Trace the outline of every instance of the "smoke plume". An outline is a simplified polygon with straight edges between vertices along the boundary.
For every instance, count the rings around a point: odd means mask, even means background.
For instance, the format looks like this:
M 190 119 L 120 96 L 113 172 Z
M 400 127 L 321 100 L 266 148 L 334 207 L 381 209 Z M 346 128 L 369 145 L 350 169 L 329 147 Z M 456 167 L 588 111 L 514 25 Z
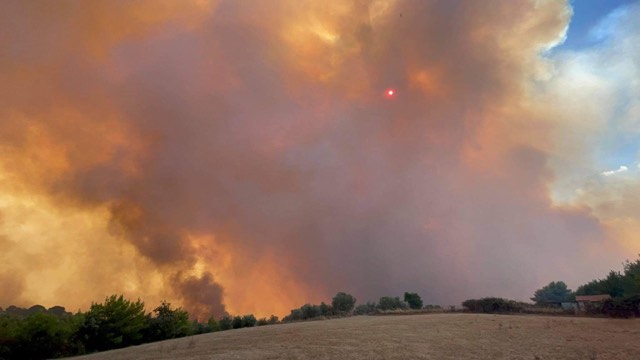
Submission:
M 629 252 L 587 202 L 557 202 L 552 192 L 564 177 L 558 158 L 589 146 L 575 140 L 573 149 L 559 137 L 572 119 L 556 90 L 564 86 L 547 51 L 562 40 L 572 12 L 566 1 L 547 0 L 471 1 L 195 1 L 191 2 L 121 1 L 3 2 L 0 6 L 0 249 L 1 303 L 47 303 L 83 307 L 109 294 L 120 292 L 152 302 L 167 298 L 200 317 L 231 313 L 281 314 L 302 303 L 325 301 L 338 291 L 348 291 L 362 301 L 417 290 L 428 303 L 453 304 L 470 297 L 495 295 L 523 299 L 551 280 L 564 280 L 573 286 L 598 276 L 622 261 Z M 393 97 L 384 95 L 387 88 L 396 89 Z

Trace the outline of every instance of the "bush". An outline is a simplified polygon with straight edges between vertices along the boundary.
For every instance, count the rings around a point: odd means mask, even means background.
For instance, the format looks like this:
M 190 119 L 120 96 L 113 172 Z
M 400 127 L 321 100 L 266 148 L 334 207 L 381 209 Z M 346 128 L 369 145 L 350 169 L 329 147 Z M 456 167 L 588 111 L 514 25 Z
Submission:
M 228 330 L 233 328 L 233 318 L 227 315 L 221 317 L 218 323 L 219 327 L 219 328 L 221 331 Z
M 243 327 L 243 321 L 241 316 L 234 316 L 232 320 L 232 328 L 234 329 L 238 329 Z
M 302 311 L 299 309 L 294 309 L 292 310 L 291 310 L 290 314 L 284 317 L 282 321 L 285 322 L 289 322 L 302 320 L 303 318 Z
M 354 315 L 367 315 L 374 314 L 376 310 L 376 303 L 374 302 L 368 302 L 364 304 L 360 304 L 355 308 L 354 313 Z
M 421 297 L 416 293 L 411 293 L 405 292 L 404 295 L 404 301 L 408 304 L 411 309 L 422 309 L 423 305 L 423 303 Z
M 408 304 L 402 301 L 401 301 L 399 297 L 380 297 L 379 301 L 377 306 L 379 310 L 387 311 L 390 310 L 406 309 L 408 308 Z
M 608 299 L 604 301 L 600 308 L 600 312 L 608 316 L 621 318 L 640 317 L 640 295 L 628 296 L 630 297 Z
M 0 359 L 5 359 L 17 357 L 12 355 L 17 345 L 17 338 L 20 331 L 20 321 L 17 317 L 4 314 L 0 314 Z
M 199 334 L 210 333 L 211 331 L 209 326 L 208 323 L 201 323 L 194 319 L 191 323 L 190 330 L 190 334 L 197 335 Z
M 525 304 L 506 299 L 491 297 L 486 298 L 478 299 L 470 299 L 463 302 L 462 306 L 472 312 L 491 313 L 503 313 L 522 312 Z
M 290 314 L 283 319 L 283 322 L 286 322 L 302 320 L 307 320 L 322 317 L 328 317 L 334 314 L 333 307 L 323 302 L 320 305 L 306 304 L 298 309 L 293 309 Z M 278 323 L 278 318 L 272 315 L 271 319 L 269 321 L 272 323 Z
M 4 319 L 0 323 L 0 328 L 5 328 L 7 324 L 11 330 L 10 339 L 5 338 L 5 331 L 0 331 L 0 358 L 37 359 L 59 357 L 82 353 L 84 349 L 77 336 L 75 336 L 83 321 L 82 315 L 60 317 L 40 311 L 35 311 L 22 320 L 14 319 Z
M 328 317 L 333 315 L 334 313 L 333 307 L 330 305 L 326 304 L 323 302 L 322 301 L 319 307 L 320 313 L 321 316 Z
M 273 315 L 272 314 L 268 320 L 268 324 L 270 325 L 279 323 L 279 320 L 277 316 Z
M 256 326 L 257 321 L 254 315 L 252 314 L 247 314 L 249 315 L 244 315 L 242 318 L 242 327 L 252 327 Z
M 319 305 L 310 304 L 306 304 L 297 309 L 291 310 L 290 314 L 286 316 L 282 319 L 282 322 L 288 322 L 313 319 L 323 317 L 328 317 L 336 315 L 346 315 L 352 313 L 356 299 L 351 295 L 343 292 L 339 292 L 333 297 L 331 306 L 323 302 Z M 272 315 L 268 322 L 273 323 L 278 323 L 278 318 Z
M 306 304 L 300 308 L 300 310 L 302 314 L 302 319 L 305 320 L 314 318 L 318 317 L 322 315 L 322 312 L 319 306 L 316 305 Z
M 216 321 L 214 317 L 213 316 L 208 319 L 207 324 L 210 333 L 211 332 L 221 331 L 220 325 L 220 323 Z
M 332 306 L 335 313 L 340 314 L 347 314 L 351 312 L 354 308 L 356 302 L 356 298 L 349 294 L 342 292 L 338 292 L 332 300 Z

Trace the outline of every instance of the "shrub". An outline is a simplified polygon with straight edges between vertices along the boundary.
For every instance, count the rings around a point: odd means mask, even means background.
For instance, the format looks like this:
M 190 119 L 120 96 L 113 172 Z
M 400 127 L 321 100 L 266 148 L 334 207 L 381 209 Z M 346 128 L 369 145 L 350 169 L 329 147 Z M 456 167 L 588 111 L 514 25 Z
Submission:
M 253 314 L 250 314 L 242 316 L 242 327 L 252 327 L 256 326 L 257 321 L 254 315 Z
M 228 330 L 233 328 L 233 318 L 232 318 L 228 315 L 224 315 L 226 316 L 221 317 L 218 323 L 219 327 L 219 328 L 221 331 Z
M 277 316 L 273 315 L 272 314 L 268 320 L 268 324 L 270 325 L 279 323 L 279 320 Z
M 338 314 L 347 314 L 351 312 L 354 308 L 356 302 L 356 298 L 349 294 L 343 292 L 339 292 L 333 297 L 332 302 L 332 306 L 334 311 Z
M 391 310 L 406 309 L 408 308 L 408 304 L 402 301 L 401 301 L 399 297 L 381 297 L 379 300 L 377 308 L 384 311 Z
M 600 312 L 608 316 L 615 317 L 623 318 L 636 317 L 640 317 L 640 295 L 634 295 L 628 297 L 608 299 L 604 301 L 600 308 Z
M 332 315 L 333 315 L 334 311 L 332 306 L 324 303 L 322 301 L 319 307 L 320 313 L 321 316 L 328 317 Z
M 360 304 L 355 308 L 354 313 L 356 315 L 367 315 L 374 314 L 376 310 L 376 303 L 374 302 L 368 302 L 364 304 Z
M 208 319 L 207 324 L 210 333 L 211 332 L 221 331 L 220 325 L 220 323 L 216 321 L 214 317 L 213 316 Z
M 37 311 L 32 313 L 18 323 L 14 323 L 13 341 L 4 349 L 0 349 L 0 357 L 23 359 L 34 359 L 58 357 L 81 353 L 85 350 L 75 335 L 82 324 L 84 318 L 80 315 L 63 317 L 63 318 L 40 311 Z M 4 339 L 0 339 L 0 348 L 3 348 L 2 344 Z M 6 356 L 3 352 L 7 352 Z
M 404 295 L 404 301 L 408 304 L 411 309 L 420 309 L 423 307 L 423 303 L 421 297 L 416 293 L 411 293 L 405 292 Z
M 463 302 L 462 306 L 472 312 L 493 313 L 500 313 L 521 312 L 524 308 L 524 304 L 510 300 L 501 298 L 487 297 L 488 298 L 476 299 L 470 299 Z
M 17 317 L 8 315 L 4 314 L 0 314 L 0 359 L 4 359 L 13 358 L 17 356 L 12 355 L 17 344 L 17 338 L 19 331 L 20 326 L 20 322 Z
M 207 333 L 211 332 L 210 328 L 207 323 L 201 323 L 194 319 L 191 323 L 190 333 L 195 335 Z
M 232 319 L 232 328 L 234 329 L 238 329 L 243 327 L 243 323 L 242 318 L 241 316 L 234 316 Z
M 315 318 L 321 316 L 322 312 L 319 306 L 316 305 L 306 304 L 300 308 L 300 310 L 302 314 L 302 319 L 305 320 Z
M 284 317 L 282 321 L 285 322 L 289 322 L 302 320 L 303 319 L 302 315 L 302 311 L 299 309 L 295 309 L 291 310 L 290 314 Z

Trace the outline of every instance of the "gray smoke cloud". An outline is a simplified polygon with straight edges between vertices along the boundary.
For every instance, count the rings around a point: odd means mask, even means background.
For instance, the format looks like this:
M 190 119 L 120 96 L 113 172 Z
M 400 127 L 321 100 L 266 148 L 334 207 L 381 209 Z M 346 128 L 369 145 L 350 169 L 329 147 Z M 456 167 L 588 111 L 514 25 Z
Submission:
M 31 22 L 2 21 L 4 40 L 13 46 L 4 49 L 3 119 L 0 138 L 16 159 L 31 159 L 28 168 L 3 168 L 66 207 L 82 209 L 108 208 L 107 240 L 132 245 L 147 266 L 124 270 L 141 274 L 152 269 L 160 274 L 161 291 L 172 292 L 196 316 L 220 315 L 226 311 L 269 313 L 328 298 L 337 291 L 349 291 L 362 300 L 417 290 L 428 303 L 453 304 L 470 297 L 494 295 L 523 299 L 549 280 L 564 279 L 575 285 L 605 271 L 619 254 L 589 208 L 554 205 L 548 192 L 555 175 L 548 164 L 547 132 L 525 122 L 535 122 L 535 114 L 528 106 L 527 83 L 546 65 L 541 52 L 560 40 L 571 13 L 565 1 L 528 1 L 455 2 L 429 1 L 279 2 L 219 1 L 200 12 L 187 6 L 147 17 L 154 3 L 100 2 L 66 2 L 55 13 L 42 15 L 47 3 L 3 3 L 4 20 L 20 16 Z M 48 156 L 34 156 L 28 135 L 35 126 L 53 146 Z M 394 97 L 385 97 L 387 87 L 397 90 Z M 606 255 L 592 251 L 613 246 Z M 45 165 L 47 157 L 61 166 Z

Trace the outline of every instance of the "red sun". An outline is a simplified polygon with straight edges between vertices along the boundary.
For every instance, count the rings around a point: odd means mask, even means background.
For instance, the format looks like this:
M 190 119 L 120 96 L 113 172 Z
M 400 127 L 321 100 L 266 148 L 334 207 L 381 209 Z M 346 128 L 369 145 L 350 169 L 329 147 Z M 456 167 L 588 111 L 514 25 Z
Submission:
M 393 97 L 396 93 L 394 89 L 387 89 L 385 93 L 386 93 L 387 97 Z

